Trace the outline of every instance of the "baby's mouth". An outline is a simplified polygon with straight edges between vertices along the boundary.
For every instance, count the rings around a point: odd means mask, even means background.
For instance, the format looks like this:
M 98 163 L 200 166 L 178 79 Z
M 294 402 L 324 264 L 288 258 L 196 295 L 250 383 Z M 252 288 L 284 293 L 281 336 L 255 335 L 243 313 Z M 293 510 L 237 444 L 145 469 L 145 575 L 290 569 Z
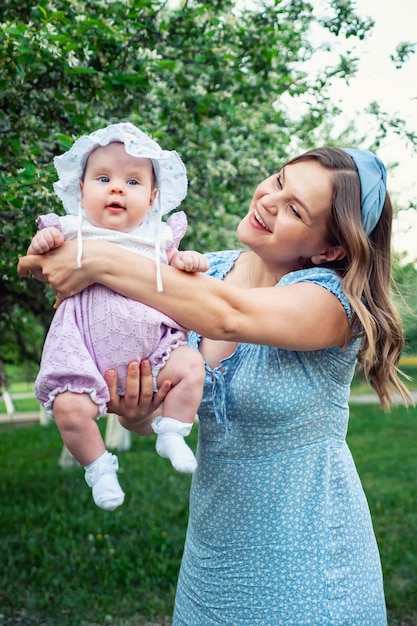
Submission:
M 119 212 L 124 210 L 124 208 L 120 203 L 114 202 L 109 204 L 108 203 L 107 208 L 110 210 L 115 212 Z

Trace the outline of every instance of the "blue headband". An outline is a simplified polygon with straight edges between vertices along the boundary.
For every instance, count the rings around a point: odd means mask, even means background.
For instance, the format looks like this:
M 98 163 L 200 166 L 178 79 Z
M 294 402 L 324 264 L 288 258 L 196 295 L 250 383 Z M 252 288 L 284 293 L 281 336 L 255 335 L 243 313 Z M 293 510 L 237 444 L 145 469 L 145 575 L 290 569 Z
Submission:
M 376 226 L 380 218 L 386 195 L 386 168 L 380 159 L 370 151 L 366 150 L 352 149 L 344 149 L 351 157 L 355 164 L 359 174 L 361 189 L 361 206 L 362 224 L 367 235 L 370 235 Z

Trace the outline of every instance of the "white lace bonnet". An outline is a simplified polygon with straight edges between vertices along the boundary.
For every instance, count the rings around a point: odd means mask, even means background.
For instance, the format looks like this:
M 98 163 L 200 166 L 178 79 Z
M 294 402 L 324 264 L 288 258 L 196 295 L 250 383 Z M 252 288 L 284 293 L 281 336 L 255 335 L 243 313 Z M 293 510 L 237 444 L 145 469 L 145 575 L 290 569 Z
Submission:
M 83 136 L 76 140 L 70 150 L 63 154 L 54 158 L 54 164 L 58 174 L 58 181 L 54 183 L 54 189 L 60 199 L 67 213 L 78 216 L 79 220 L 78 255 L 78 265 L 81 266 L 82 248 L 82 242 L 80 229 L 83 213 L 81 206 L 81 193 L 80 184 L 88 158 L 92 151 L 100 146 L 105 146 L 113 142 L 123 142 L 126 152 L 131 156 L 141 158 L 147 158 L 152 161 L 158 193 L 152 214 L 158 219 L 158 228 L 160 228 L 161 217 L 176 208 L 186 197 L 188 184 L 185 166 L 176 151 L 162 150 L 158 143 L 129 122 L 110 125 L 94 132 L 87 136 Z M 157 235 L 155 243 L 158 289 L 162 289 L 159 269 L 160 237 Z

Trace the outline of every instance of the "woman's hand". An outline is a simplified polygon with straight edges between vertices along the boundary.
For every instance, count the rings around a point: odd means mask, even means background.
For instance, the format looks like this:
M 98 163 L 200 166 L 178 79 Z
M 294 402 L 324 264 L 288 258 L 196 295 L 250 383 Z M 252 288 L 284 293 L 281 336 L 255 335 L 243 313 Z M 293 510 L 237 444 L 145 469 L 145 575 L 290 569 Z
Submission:
M 18 264 L 18 271 L 21 276 L 28 277 L 31 272 L 36 279 L 48 282 L 57 295 L 57 299 L 56 308 L 65 298 L 80 292 L 94 282 L 94 278 L 88 274 L 88 263 L 83 263 L 81 268 L 77 267 L 77 241 L 66 241 L 59 247 L 44 254 L 29 255 L 21 258 Z M 91 245 L 98 242 L 84 242 L 91 248 Z
M 150 435 L 155 433 L 151 427 L 151 422 L 157 413 L 172 385 L 170 380 L 164 381 L 159 390 L 154 394 L 152 370 L 148 360 L 143 360 L 140 365 L 136 362 L 132 362 L 128 365 L 126 383 L 125 395 L 120 397 L 117 391 L 117 374 L 113 369 L 106 372 L 105 379 L 109 389 L 110 399 L 108 406 L 109 412 L 117 414 L 123 427 L 140 435 Z

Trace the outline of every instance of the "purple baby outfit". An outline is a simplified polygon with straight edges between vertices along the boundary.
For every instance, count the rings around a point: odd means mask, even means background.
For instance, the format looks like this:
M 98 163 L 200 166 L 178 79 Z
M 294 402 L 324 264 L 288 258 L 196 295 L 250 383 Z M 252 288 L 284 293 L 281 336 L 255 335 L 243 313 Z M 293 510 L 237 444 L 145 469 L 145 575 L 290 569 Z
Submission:
M 96 284 L 63 302 L 56 311 L 44 344 L 40 370 L 35 385 L 35 392 L 38 399 L 48 412 L 52 412 L 53 401 L 58 394 L 68 390 L 77 393 L 88 393 L 97 407 L 97 417 L 106 413 L 109 394 L 103 375 L 109 369 L 116 369 L 118 377 L 118 393 L 124 395 L 128 362 L 150 359 L 154 378 L 168 358 L 171 351 L 179 345 L 187 344 L 187 333 L 185 329 L 163 314 L 143 304 L 124 297 L 103 286 Z M 134 240 L 136 251 L 149 257 L 154 257 L 154 236 L 151 224 L 144 224 L 132 233 L 122 233 L 110 231 L 120 245 L 131 248 Z M 162 225 L 161 250 L 165 251 L 179 242 L 187 226 L 185 214 L 181 212 L 172 215 L 168 221 Z M 53 213 L 38 219 L 40 228 L 60 225 L 66 239 L 76 239 L 76 229 L 70 232 L 76 220 L 72 216 L 58 217 Z M 82 230 L 84 238 L 106 239 L 107 232 L 94 227 L 84 220 Z M 118 240 L 125 235 L 125 241 Z

